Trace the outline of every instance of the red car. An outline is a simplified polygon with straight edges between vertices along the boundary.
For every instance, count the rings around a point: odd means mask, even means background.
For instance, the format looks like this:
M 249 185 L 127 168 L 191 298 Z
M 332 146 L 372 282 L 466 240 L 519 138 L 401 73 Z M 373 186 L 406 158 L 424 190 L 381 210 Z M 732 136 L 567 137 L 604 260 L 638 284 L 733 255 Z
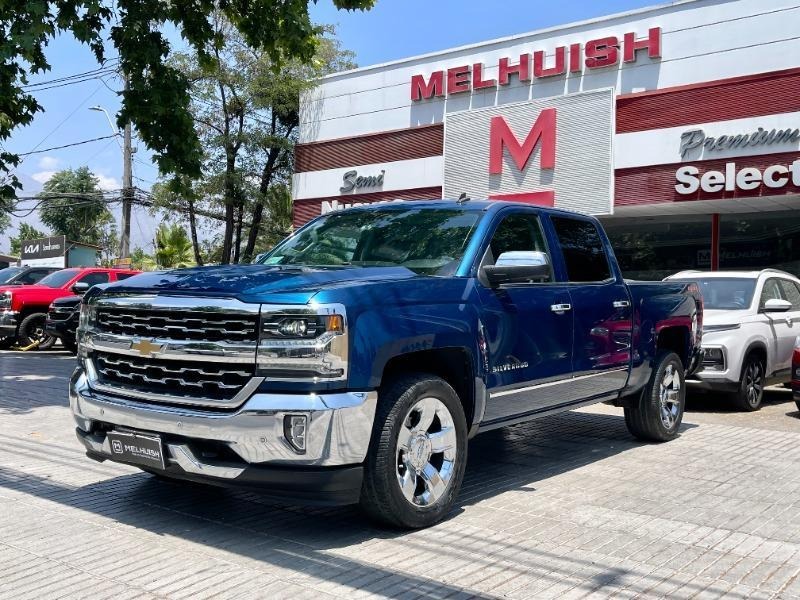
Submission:
M 136 275 L 139 271 L 92 267 L 90 268 L 70 268 L 57 271 L 41 279 L 38 284 L 25 286 L 0 286 L 0 346 L 9 346 L 15 341 L 23 347 L 39 342 L 38 348 L 47 349 L 55 343 L 55 339 L 45 333 L 45 325 L 48 309 L 52 301 L 58 298 L 83 293 L 93 285 L 118 281 Z

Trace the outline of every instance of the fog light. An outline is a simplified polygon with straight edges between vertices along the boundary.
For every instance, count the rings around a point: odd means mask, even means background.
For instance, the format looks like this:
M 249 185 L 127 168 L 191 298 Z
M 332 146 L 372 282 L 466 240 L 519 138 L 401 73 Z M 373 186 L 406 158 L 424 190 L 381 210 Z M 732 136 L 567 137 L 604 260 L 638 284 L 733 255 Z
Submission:
M 286 415 L 284 418 L 284 436 L 294 450 L 303 455 L 306 450 L 306 442 L 307 420 L 306 415 Z
M 703 366 L 705 369 L 723 371 L 724 369 L 724 354 L 722 348 L 704 348 Z

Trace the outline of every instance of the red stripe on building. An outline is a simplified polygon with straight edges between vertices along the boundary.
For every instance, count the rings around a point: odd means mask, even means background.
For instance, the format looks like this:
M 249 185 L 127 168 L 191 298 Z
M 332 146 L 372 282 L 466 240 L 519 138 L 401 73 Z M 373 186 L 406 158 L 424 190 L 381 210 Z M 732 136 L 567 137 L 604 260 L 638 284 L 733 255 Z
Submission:
M 682 202 L 700 200 L 743 198 L 755 198 L 763 196 L 779 196 L 800 193 L 800 187 L 793 184 L 789 173 L 787 185 L 780 188 L 770 188 L 763 184 L 753 190 L 745 190 L 739 189 L 709 193 L 700 190 L 690 195 L 679 194 L 676 190 L 676 171 L 681 167 L 690 165 L 699 168 L 699 176 L 710 170 L 725 172 L 727 163 L 735 163 L 737 172 L 746 167 L 754 167 L 763 173 L 765 168 L 772 165 L 783 165 L 787 167 L 800 157 L 798 151 L 765 155 L 719 159 L 621 169 L 615 171 L 615 206 L 631 206 L 670 202 Z
M 383 132 L 348 138 L 342 138 L 304 144 L 297 144 L 295 154 L 295 172 L 297 173 L 347 167 L 354 167 L 368 164 L 416 159 L 443 155 L 443 124 L 436 124 Z
M 489 195 L 489 199 L 495 200 L 510 201 L 540 206 L 555 207 L 555 190 L 545 190 L 544 191 Z
M 619 96 L 617 100 L 616 133 L 624 133 L 775 114 L 800 111 L 800 69 L 786 70 L 701 83 Z
M 307 199 L 298 199 L 293 202 L 293 223 L 295 227 L 299 227 L 315 217 L 320 215 L 323 202 L 338 202 L 340 207 L 357 203 L 368 204 L 381 201 L 398 200 L 423 200 L 440 199 L 442 195 L 442 187 L 430 187 L 393 191 L 384 191 L 364 194 L 344 195 Z

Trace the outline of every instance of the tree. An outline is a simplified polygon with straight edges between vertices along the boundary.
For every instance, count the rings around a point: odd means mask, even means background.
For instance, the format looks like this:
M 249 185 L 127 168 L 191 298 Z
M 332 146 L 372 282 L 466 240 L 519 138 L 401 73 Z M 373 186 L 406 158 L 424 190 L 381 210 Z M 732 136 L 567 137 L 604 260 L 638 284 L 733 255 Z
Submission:
M 47 237 L 48 234 L 35 228 L 27 223 L 22 222 L 19 227 L 18 236 L 10 238 L 10 251 L 13 256 L 20 256 L 23 241 Z
M 279 66 L 270 55 L 250 48 L 237 30 L 227 22 L 223 14 L 216 14 L 213 22 L 224 42 L 214 53 L 215 62 L 209 67 L 198 53 L 177 54 L 171 62 L 190 81 L 191 113 L 204 150 L 202 178 L 173 177 L 168 186 L 182 201 L 172 203 L 172 207 L 189 209 L 190 215 L 201 204 L 207 212 L 221 212 L 225 225 L 222 237 L 221 263 L 249 261 L 257 252 L 262 224 L 270 219 L 269 207 L 276 197 L 271 191 L 274 185 L 286 190 L 290 182 L 293 164 L 293 152 L 299 126 L 300 96 L 324 74 L 355 67 L 352 53 L 342 50 L 331 28 L 322 28 L 317 35 L 315 58 L 309 63 L 296 60 L 283 60 Z M 161 200 L 168 199 L 161 193 Z
M 268 57 L 276 66 L 291 58 L 310 62 L 317 50 L 320 28 L 311 24 L 307 0 L 260 0 L 256 2 L 235 2 L 208 0 L 74 0 L 59 2 L 8 0 L 0 4 L 0 115 L 0 144 L 8 139 L 16 127 L 29 124 L 42 108 L 32 93 L 24 89 L 31 75 L 48 71 L 50 66 L 44 50 L 56 35 L 69 34 L 88 46 L 102 67 L 107 67 L 107 54 L 118 55 L 119 69 L 127 82 L 118 119 L 120 126 L 130 120 L 147 146 L 152 150 L 162 171 L 198 177 L 201 173 L 201 147 L 189 110 L 189 82 L 185 75 L 168 62 L 171 48 L 166 32 L 176 29 L 204 66 L 214 65 L 223 42 L 222 34 L 214 27 L 212 15 L 221 14 L 235 29 L 245 45 Z M 0 198 L 12 198 L 21 184 L 10 168 L 19 164 L 20 157 L 0 147 Z M 339 10 L 370 9 L 376 0 L 331 0 Z M 109 33 L 113 52 L 105 47 Z
M 156 231 L 156 249 L 155 256 L 158 267 L 165 268 L 183 267 L 192 265 L 192 245 L 185 231 L 178 223 L 170 225 L 161 224 Z
M 156 266 L 155 260 L 140 247 L 136 247 L 131 253 L 131 268 L 135 270 L 146 271 L 153 270 Z
M 113 219 L 106 205 L 98 180 L 86 166 L 74 170 L 68 169 L 57 172 L 43 185 L 43 191 L 37 196 L 43 200 L 39 210 L 39 215 L 42 222 L 51 228 L 53 235 L 64 235 L 71 241 L 100 245 L 105 237 L 104 230 Z
M 117 256 L 117 252 L 119 240 L 117 227 L 112 215 L 107 211 L 106 214 L 98 220 L 97 227 L 97 232 L 99 236 L 97 243 L 101 248 L 100 252 L 101 262 L 103 266 L 110 267 L 114 265 L 114 261 Z

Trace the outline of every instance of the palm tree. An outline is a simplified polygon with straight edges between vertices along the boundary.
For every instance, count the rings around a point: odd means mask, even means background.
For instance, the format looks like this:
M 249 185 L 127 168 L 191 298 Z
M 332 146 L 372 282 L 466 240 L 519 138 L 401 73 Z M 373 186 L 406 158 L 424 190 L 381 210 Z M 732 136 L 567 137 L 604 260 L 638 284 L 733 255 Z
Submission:
M 159 268 L 169 268 L 194 266 L 192 244 L 184 229 L 178 224 L 169 225 L 165 224 L 161 224 L 157 229 L 155 243 L 156 247 L 155 256 L 157 264 Z

